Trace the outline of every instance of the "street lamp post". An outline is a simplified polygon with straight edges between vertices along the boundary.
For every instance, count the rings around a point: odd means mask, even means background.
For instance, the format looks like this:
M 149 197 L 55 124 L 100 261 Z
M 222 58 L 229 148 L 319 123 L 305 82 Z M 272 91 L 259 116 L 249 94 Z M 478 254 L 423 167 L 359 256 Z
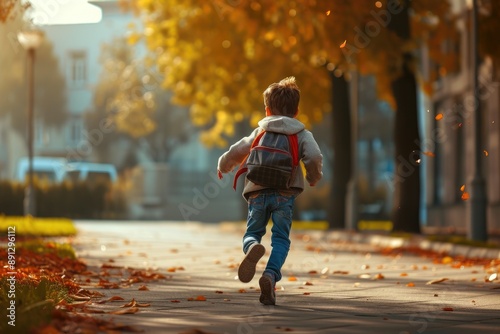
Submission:
M 28 121 L 27 128 L 28 132 L 27 136 L 28 158 L 29 162 L 28 173 L 28 184 L 25 190 L 24 205 L 24 214 L 27 216 L 34 216 L 36 211 L 33 174 L 34 139 L 34 74 L 35 54 L 36 50 L 41 44 L 43 40 L 43 34 L 41 31 L 33 30 L 25 31 L 17 33 L 18 40 L 28 54 L 28 63 L 27 67 L 28 79 L 28 110 L 27 115 Z

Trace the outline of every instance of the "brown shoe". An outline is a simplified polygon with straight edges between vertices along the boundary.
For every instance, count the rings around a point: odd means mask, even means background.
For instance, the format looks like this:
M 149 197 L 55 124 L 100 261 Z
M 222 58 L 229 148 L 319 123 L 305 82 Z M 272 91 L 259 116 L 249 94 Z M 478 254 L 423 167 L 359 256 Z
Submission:
M 255 274 L 256 270 L 256 266 L 258 262 L 265 253 L 265 247 L 259 243 L 255 243 L 251 245 L 246 254 L 245 257 L 241 263 L 238 270 L 238 277 L 241 282 L 247 283 L 251 281 Z
M 260 302 L 265 305 L 275 305 L 276 303 L 275 282 L 273 277 L 267 273 L 264 273 L 260 279 L 259 282 L 260 290 L 261 288 Z

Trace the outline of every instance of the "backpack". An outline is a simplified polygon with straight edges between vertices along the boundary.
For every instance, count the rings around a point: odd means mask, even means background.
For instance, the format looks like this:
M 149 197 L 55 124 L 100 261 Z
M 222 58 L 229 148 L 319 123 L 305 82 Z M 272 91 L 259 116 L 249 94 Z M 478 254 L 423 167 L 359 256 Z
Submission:
M 249 153 L 240 166 L 234 178 L 233 188 L 236 189 L 237 180 L 240 175 L 247 172 L 246 178 L 253 183 L 264 187 L 280 189 L 289 189 L 299 163 L 298 143 L 297 134 L 289 135 L 275 132 L 263 131 L 257 135 L 252 144 Z

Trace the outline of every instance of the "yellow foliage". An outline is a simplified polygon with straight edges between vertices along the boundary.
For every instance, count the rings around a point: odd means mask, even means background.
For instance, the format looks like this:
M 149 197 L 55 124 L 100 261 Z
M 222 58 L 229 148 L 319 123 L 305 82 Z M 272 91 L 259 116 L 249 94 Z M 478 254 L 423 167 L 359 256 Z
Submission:
M 191 106 L 191 116 L 194 124 L 209 128 L 202 134 L 202 141 L 210 145 L 225 145 L 225 137 L 234 135 L 233 123 L 248 120 L 253 127 L 264 115 L 262 93 L 268 85 L 290 75 L 296 77 L 302 93 L 299 118 L 308 125 L 323 120 L 322 114 L 330 110 L 331 80 L 328 71 L 334 70 L 346 73 L 352 70 L 377 76 L 378 96 L 393 104 L 390 84 L 401 68 L 401 54 L 409 48 L 419 47 L 420 43 L 430 43 L 430 34 L 436 34 L 441 40 L 446 32 L 439 30 L 446 25 L 442 19 L 436 27 L 421 17 L 442 16 L 449 12 L 445 1 L 424 0 L 413 2 L 415 41 L 405 44 L 392 32 L 380 24 L 376 34 L 370 33 L 367 27 L 378 22 L 373 13 L 387 9 L 386 3 L 369 0 L 338 1 L 333 4 L 329 1 L 305 1 L 293 2 L 282 0 L 271 1 L 261 0 L 231 2 L 220 0 L 214 0 L 209 2 L 181 0 L 156 1 L 150 0 L 136 0 L 135 5 L 144 21 L 144 31 L 137 31 L 145 41 L 160 70 L 164 75 L 163 87 L 174 92 L 173 102 Z M 454 60 L 451 56 L 442 66 L 452 68 Z M 360 32 L 368 36 L 368 42 L 361 44 Z M 140 38 L 132 34 L 129 40 L 136 41 Z

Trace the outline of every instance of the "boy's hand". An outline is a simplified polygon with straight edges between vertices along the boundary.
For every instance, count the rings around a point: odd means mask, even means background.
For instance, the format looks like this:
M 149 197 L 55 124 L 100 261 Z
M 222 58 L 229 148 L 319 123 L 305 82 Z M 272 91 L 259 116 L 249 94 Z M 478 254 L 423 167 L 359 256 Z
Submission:
M 223 178 L 223 175 L 220 170 L 217 170 L 218 174 L 218 178 L 221 179 Z

